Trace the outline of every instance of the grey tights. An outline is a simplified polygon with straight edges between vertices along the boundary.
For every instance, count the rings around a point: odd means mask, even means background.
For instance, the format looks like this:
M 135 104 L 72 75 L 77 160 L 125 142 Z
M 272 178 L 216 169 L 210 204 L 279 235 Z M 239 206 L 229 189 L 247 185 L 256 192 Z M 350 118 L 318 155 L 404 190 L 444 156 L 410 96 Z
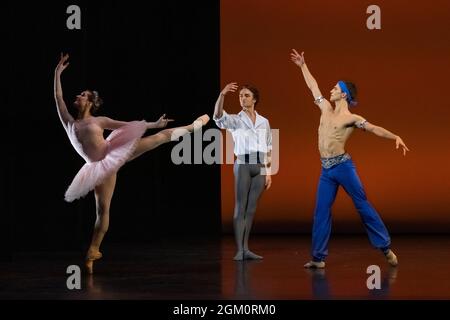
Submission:
M 234 165 L 235 187 L 235 197 L 236 201 L 235 205 L 233 222 L 234 226 L 235 239 L 237 247 L 237 253 L 234 260 L 253 259 L 261 259 L 262 257 L 258 256 L 250 251 L 248 248 L 248 241 L 258 200 L 263 192 L 265 185 L 265 176 L 260 174 L 261 164 L 240 164 L 236 161 Z

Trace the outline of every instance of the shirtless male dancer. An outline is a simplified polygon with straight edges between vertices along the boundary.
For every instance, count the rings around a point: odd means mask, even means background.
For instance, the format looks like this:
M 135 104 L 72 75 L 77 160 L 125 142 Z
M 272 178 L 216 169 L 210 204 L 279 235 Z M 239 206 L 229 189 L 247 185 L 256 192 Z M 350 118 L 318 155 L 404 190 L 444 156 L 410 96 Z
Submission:
M 389 234 L 379 215 L 368 201 L 362 184 L 357 174 L 355 166 L 349 154 L 344 151 L 346 142 L 355 128 L 359 128 L 384 138 L 395 140 L 396 148 L 402 147 L 404 155 L 409 150 L 400 137 L 383 128 L 370 123 L 362 117 L 349 111 L 349 105 L 354 105 L 357 92 L 354 84 L 350 82 L 339 81 L 331 90 L 330 102 L 334 102 L 334 107 L 323 97 L 316 81 L 309 71 L 304 58 L 304 53 L 300 54 L 293 49 L 291 59 L 301 70 L 307 85 L 313 95 L 315 104 L 321 109 L 320 123 L 318 132 L 319 136 L 318 144 L 322 165 L 322 169 L 318 187 L 312 234 L 312 260 L 305 264 L 304 268 L 325 268 L 324 260 L 328 254 L 328 243 L 331 231 L 331 208 L 334 202 L 340 184 L 349 196 L 351 197 L 367 231 L 370 242 L 374 247 L 379 249 L 384 253 L 388 263 L 392 266 L 397 266 L 399 260 L 390 248 L 391 243 Z

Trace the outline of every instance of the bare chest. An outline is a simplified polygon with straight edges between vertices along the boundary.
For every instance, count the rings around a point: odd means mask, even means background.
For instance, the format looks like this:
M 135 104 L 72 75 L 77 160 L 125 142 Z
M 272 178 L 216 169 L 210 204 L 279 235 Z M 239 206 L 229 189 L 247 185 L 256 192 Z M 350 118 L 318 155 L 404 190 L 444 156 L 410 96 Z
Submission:
M 319 128 L 318 127 L 319 134 L 331 134 L 333 135 L 346 133 L 348 130 L 353 128 L 351 120 L 349 117 L 341 116 L 326 115 L 322 115 L 320 119 Z

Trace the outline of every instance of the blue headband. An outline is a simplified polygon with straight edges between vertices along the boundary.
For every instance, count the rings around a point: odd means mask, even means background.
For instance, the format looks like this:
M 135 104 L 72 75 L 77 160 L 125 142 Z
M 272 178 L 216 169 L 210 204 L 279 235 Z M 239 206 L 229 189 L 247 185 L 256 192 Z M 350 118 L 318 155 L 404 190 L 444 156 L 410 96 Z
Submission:
M 352 96 L 348 88 L 345 83 L 346 82 L 340 81 L 338 81 L 338 85 L 340 86 L 342 92 L 343 91 L 346 95 L 346 99 L 348 103 L 352 106 L 354 106 L 358 103 L 355 101 L 354 101 Z

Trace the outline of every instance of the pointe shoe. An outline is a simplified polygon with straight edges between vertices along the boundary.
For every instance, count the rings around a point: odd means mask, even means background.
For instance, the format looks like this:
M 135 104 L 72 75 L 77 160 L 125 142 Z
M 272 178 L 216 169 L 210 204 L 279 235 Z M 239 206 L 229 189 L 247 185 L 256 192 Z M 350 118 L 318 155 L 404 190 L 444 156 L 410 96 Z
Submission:
M 392 266 L 394 267 L 398 265 L 398 260 L 396 255 L 394 254 L 392 250 L 389 250 L 387 254 L 385 255 L 388 263 Z
M 244 250 L 244 259 L 251 260 L 259 260 L 263 259 L 263 257 L 258 255 L 254 253 L 249 250 Z
M 316 268 L 321 269 L 325 267 L 325 262 L 323 261 L 318 262 L 314 261 L 311 261 L 307 262 L 304 266 L 304 268 Z
M 205 114 L 201 116 L 194 121 L 194 130 L 196 130 L 204 126 L 209 122 L 210 118 L 207 114 Z
M 205 125 L 209 122 L 210 118 L 207 114 L 205 114 L 196 119 L 202 121 L 203 125 Z
M 99 251 L 95 252 L 91 251 L 88 251 L 88 253 L 86 257 L 86 261 L 85 263 L 86 269 L 88 274 L 93 274 L 93 265 L 94 261 L 99 259 L 102 258 L 102 253 Z

